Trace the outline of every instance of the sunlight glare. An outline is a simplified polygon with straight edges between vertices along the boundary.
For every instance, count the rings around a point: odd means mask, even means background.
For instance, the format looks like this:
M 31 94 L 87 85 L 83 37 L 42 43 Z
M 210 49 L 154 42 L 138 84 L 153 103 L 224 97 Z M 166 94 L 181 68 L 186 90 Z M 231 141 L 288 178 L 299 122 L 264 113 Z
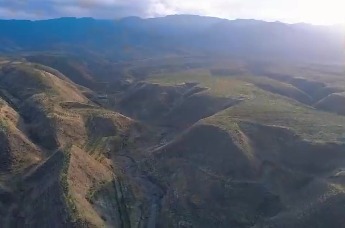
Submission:
M 305 0 L 299 2 L 298 13 L 299 14 L 295 16 L 301 21 L 308 22 L 310 23 L 324 25 L 336 24 L 340 24 L 345 25 L 345 0 L 327 0 L 329 1 L 321 0 Z

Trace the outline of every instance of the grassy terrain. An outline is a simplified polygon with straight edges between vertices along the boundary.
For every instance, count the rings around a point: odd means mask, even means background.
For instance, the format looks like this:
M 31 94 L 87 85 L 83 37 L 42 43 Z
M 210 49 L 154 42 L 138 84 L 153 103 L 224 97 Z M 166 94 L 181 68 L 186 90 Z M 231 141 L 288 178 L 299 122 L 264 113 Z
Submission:
M 63 196 L 67 205 L 71 219 L 73 223 L 77 223 L 81 222 L 79 216 L 75 203 L 75 199 L 70 195 L 70 191 L 68 181 L 68 169 L 70 165 L 71 153 L 71 149 L 72 145 L 69 145 L 69 148 L 65 148 L 63 152 L 63 157 L 64 155 L 63 162 L 63 166 L 60 175 L 60 180 L 61 186 L 63 190 Z
M 243 102 L 233 107 L 231 107 L 215 115 L 207 120 L 210 123 L 225 127 L 234 121 L 241 120 L 256 122 L 263 124 L 280 126 L 288 128 L 300 135 L 309 140 L 326 141 L 337 141 L 342 138 L 345 131 L 345 117 L 331 113 L 324 112 L 286 97 L 266 91 L 255 86 L 255 83 L 266 83 L 282 90 L 290 89 L 298 92 L 296 88 L 289 84 L 284 83 L 271 79 L 247 75 L 237 75 L 225 77 L 214 76 L 207 69 L 203 70 L 192 70 L 181 73 L 169 74 L 159 74 L 151 76 L 147 81 L 164 85 L 178 85 L 185 82 L 190 82 L 199 83 L 199 86 L 210 88 L 206 93 L 212 96 L 243 98 Z
M 96 86 L 97 74 L 86 71 L 82 62 L 72 66 L 82 74 L 74 78 L 67 74 L 75 71 L 66 71 L 64 75 L 52 68 L 23 62 L 5 63 L 0 68 L 0 133 L 2 144 L 3 174 L 0 185 L 9 185 L 6 181 L 16 174 L 21 198 L 6 210 L 0 212 L 0 216 L 11 215 L 11 208 L 17 207 L 24 220 L 16 221 L 17 225 L 34 222 L 48 226 L 53 222 L 64 220 L 77 226 L 106 227 L 145 226 L 152 223 L 164 227 L 194 226 L 199 227 L 248 227 L 276 215 L 282 216 L 291 214 L 297 208 L 301 208 L 299 215 L 310 211 L 300 205 L 310 203 L 310 208 L 317 210 L 329 202 L 327 196 L 321 203 L 311 205 L 321 197 L 327 195 L 328 187 L 336 184 L 342 191 L 341 168 L 345 161 L 343 157 L 345 133 L 345 115 L 336 114 L 343 101 L 341 71 L 327 67 L 315 66 L 262 65 L 256 69 L 251 63 L 230 60 L 188 59 L 174 59 L 150 60 L 119 64 L 129 77 L 120 87 L 110 83 L 105 88 Z M 83 87 L 75 84 L 77 80 L 89 83 L 100 90 Z M 55 203 L 55 199 L 61 199 L 56 211 L 51 209 Z M 314 193 L 308 198 L 304 197 L 302 191 Z M 72 144 L 72 148 L 62 153 L 62 148 Z M 40 215 L 47 211 L 49 221 Z M 330 100 L 334 101 L 331 106 L 325 106 Z M 99 80 L 107 80 L 105 74 Z M 98 99 L 100 95 L 107 98 Z
M 335 64 L 333 65 L 311 64 L 289 65 L 279 64 L 277 65 L 272 65 L 267 67 L 266 71 L 274 74 L 283 75 L 290 75 L 296 77 L 300 77 L 305 78 L 316 81 L 323 82 L 331 86 L 340 87 L 345 88 L 344 71 L 344 66 Z
M 247 82 L 240 79 L 240 75 L 227 78 L 228 77 L 218 77 L 211 74 L 209 70 L 205 69 L 199 69 L 197 70 L 190 70 L 182 72 L 171 74 L 157 74 L 152 76 L 147 79 L 148 82 L 161 84 L 162 85 L 171 85 L 169 86 L 178 85 L 184 83 L 199 83 L 199 86 L 208 88 L 207 93 L 213 96 L 226 97 L 242 97 L 251 98 L 261 91 L 252 84 Z

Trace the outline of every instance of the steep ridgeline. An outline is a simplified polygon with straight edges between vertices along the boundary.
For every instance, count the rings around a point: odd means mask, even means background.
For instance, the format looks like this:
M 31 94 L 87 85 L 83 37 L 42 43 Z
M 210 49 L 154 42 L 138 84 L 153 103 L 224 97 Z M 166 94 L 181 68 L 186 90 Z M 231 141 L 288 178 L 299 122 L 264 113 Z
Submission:
M 1 104 L 0 108 L 1 122 L 0 138 L 1 142 L 0 187 L 0 227 L 97 227 L 123 227 L 127 221 L 122 221 L 122 210 L 127 210 L 120 192 L 124 191 L 120 185 L 121 174 L 114 171 L 116 167 L 113 163 L 111 152 L 114 148 L 120 148 L 123 138 L 130 138 L 131 132 L 140 132 L 140 125 L 134 121 L 118 113 L 103 109 L 86 98 L 82 91 L 91 92 L 75 84 L 58 71 L 46 71 L 48 68 L 25 62 L 5 62 L 0 65 L 0 78 Z M 102 204 L 105 200 L 109 205 Z

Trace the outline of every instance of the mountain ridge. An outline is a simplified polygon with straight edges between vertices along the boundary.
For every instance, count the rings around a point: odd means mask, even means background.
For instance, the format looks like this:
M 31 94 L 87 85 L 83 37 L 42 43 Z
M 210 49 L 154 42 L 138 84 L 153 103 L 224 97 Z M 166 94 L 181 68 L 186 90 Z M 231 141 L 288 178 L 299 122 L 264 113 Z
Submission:
M 188 15 L 177 15 L 159 18 L 143 19 L 130 17 L 118 20 L 101 20 L 90 18 L 62 18 L 38 21 L 18 20 L 0 20 L 0 40 L 6 44 L 0 50 L 4 53 L 13 53 L 44 50 L 74 52 L 83 51 L 90 51 L 115 60 L 142 59 L 148 54 L 156 57 L 190 55 L 199 54 L 204 55 L 249 58 L 278 59 L 300 61 L 310 61 L 341 62 L 343 58 L 342 52 L 343 48 L 342 43 L 343 34 L 332 26 L 321 26 L 294 24 L 286 24 L 279 22 L 269 22 L 247 19 L 234 20 Z M 30 36 L 30 41 L 24 38 Z

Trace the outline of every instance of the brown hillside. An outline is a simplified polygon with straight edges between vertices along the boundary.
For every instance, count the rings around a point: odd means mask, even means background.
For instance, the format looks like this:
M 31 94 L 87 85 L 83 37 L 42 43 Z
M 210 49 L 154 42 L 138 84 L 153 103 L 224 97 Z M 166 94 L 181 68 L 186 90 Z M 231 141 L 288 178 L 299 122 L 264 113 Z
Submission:
M 254 75 L 248 73 L 246 64 L 230 64 L 231 61 L 202 58 L 193 63 L 193 59 L 162 59 L 155 64 L 155 60 L 116 63 L 96 58 L 46 57 L 44 53 L 37 61 L 53 66 L 57 63 L 58 69 L 27 62 L 23 59 L 0 62 L 0 227 L 98 227 L 198 227 L 202 228 L 217 227 L 252 228 L 273 227 L 341 227 L 344 223 L 343 209 L 345 178 L 344 116 L 335 114 L 342 107 L 341 93 L 342 87 L 320 79 L 316 76 L 310 77 L 293 73 L 278 77 L 260 72 Z M 128 76 L 122 81 L 116 81 L 123 76 L 118 74 L 113 82 L 112 73 L 121 71 Z M 88 89 L 75 83 L 91 83 Z M 309 106 L 322 98 L 315 108 Z M 105 70 L 109 64 L 114 67 Z M 148 77 L 144 82 L 138 80 Z

